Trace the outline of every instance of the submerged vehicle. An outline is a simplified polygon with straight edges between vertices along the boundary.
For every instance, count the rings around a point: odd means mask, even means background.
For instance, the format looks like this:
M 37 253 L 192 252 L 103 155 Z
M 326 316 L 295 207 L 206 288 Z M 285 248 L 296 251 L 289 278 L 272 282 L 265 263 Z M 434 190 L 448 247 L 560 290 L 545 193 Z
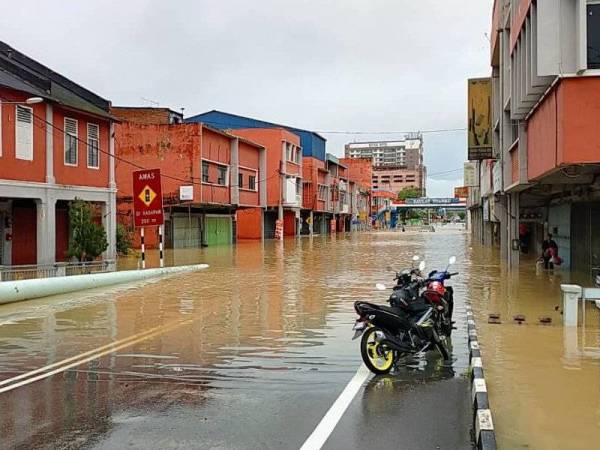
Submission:
M 387 374 L 399 360 L 408 355 L 422 353 L 436 348 L 445 360 L 449 359 L 448 348 L 448 340 L 452 327 L 451 318 L 453 303 L 448 301 L 453 293 L 444 286 L 443 282 L 455 275 L 448 272 L 448 267 L 457 260 L 452 256 L 445 271 L 432 271 L 426 279 L 422 275 L 426 263 L 421 262 L 418 269 L 406 269 L 396 274 L 395 285 L 389 299 L 390 307 L 362 301 L 355 302 L 354 307 L 359 316 L 353 328 L 355 332 L 354 339 L 361 336 L 361 355 L 366 366 L 375 374 Z M 384 285 L 378 283 L 377 288 L 381 290 L 387 289 Z M 444 288 L 443 294 L 439 282 Z

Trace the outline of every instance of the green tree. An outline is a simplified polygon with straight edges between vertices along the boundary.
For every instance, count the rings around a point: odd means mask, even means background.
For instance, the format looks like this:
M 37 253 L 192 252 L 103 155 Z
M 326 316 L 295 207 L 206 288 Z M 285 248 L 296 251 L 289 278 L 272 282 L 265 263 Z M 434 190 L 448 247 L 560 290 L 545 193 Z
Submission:
M 398 200 L 405 200 L 408 198 L 418 198 L 422 196 L 422 192 L 420 188 L 414 187 L 404 187 L 398 194 Z
M 122 255 L 127 255 L 132 246 L 132 241 L 130 233 L 124 225 L 118 222 L 116 233 L 116 244 L 117 252 Z
M 108 246 L 107 236 L 104 228 L 96 223 L 93 219 L 93 212 L 92 207 L 89 203 L 77 198 L 69 204 L 69 214 L 71 233 L 68 251 L 68 256 L 77 258 L 80 261 L 92 261 L 104 252 Z

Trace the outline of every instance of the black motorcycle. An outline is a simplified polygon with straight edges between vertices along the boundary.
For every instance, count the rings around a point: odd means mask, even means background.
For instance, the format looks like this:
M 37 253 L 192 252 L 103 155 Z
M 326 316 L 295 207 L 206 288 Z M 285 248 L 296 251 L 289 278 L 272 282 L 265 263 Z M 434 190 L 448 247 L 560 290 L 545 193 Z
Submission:
M 444 305 L 431 302 L 427 296 L 421 295 L 421 289 L 425 288 L 431 280 L 423 278 L 421 274 L 425 265 L 422 261 L 417 271 L 414 267 L 398 273 L 395 279 L 398 283 L 394 287 L 389 300 L 391 307 L 360 301 L 355 302 L 354 307 L 359 317 L 354 326 L 355 334 L 354 339 L 362 335 L 361 344 L 361 356 L 366 365 L 374 374 L 384 374 L 389 372 L 397 361 L 408 355 L 422 353 L 432 349 L 437 349 L 446 361 L 449 357 L 446 346 L 447 336 L 441 333 L 444 320 Z M 386 287 L 378 284 L 376 288 L 381 289 Z

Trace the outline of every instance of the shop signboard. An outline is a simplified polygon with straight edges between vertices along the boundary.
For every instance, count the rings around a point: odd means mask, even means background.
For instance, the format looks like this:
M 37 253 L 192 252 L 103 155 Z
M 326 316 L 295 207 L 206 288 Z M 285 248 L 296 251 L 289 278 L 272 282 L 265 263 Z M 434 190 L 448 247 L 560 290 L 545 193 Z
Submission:
M 163 204 L 160 169 L 147 169 L 133 172 L 133 195 L 134 217 L 134 225 L 137 227 L 154 226 L 162 225 L 164 221 Z
M 491 78 L 468 79 L 468 157 L 469 161 L 493 159 L 492 144 L 492 87 Z

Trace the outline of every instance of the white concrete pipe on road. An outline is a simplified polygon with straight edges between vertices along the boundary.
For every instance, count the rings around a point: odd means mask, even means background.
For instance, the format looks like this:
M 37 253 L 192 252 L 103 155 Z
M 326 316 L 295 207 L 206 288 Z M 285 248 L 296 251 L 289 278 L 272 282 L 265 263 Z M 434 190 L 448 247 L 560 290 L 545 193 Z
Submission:
M 9 303 L 84 290 L 143 280 L 160 276 L 196 271 L 208 268 L 206 264 L 191 265 L 150 269 L 79 275 L 39 279 L 0 282 L 0 304 Z

